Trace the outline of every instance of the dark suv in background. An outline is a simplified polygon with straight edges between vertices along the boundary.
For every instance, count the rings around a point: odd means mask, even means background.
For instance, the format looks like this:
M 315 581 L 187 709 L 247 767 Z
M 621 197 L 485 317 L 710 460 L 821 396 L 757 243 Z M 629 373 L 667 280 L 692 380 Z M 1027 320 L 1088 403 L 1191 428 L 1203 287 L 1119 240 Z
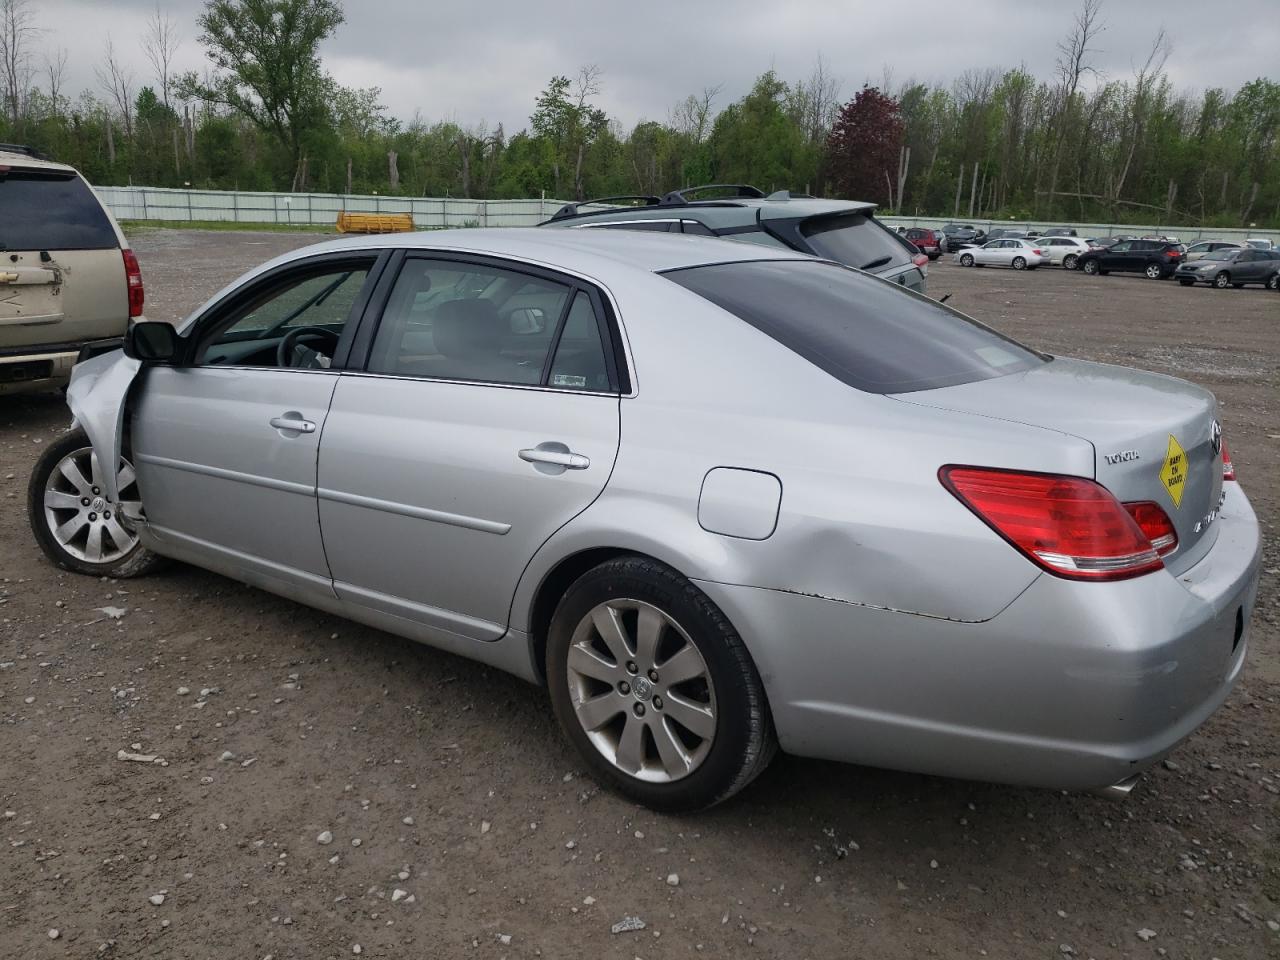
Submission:
M 924 294 L 928 259 L 915 245 L 874 218 L 875 203 L 822 199 L 780 191 L 767 195 L 754 187 L 736 184 L 715 184 L 672 191 L 663 196 L 612 197 L 567 204 L 539 227 L 582 229 L 627 229 L 709 236 L 797 250 L 864 270 Z
M 1162 240 L 1127 239 L 1116 242 L 1105 248 L 1090 249 L 1078 258 L 1078 268 L 1088 275 L 1105 275 L 1112 271 L 1141 273 L 1151 279 L 1166 279 L 1172 276 L 1185 257 L 1185 248 L 1179 243 Z
M 963 246 L 983 243 L 987 238 L 984 231 L 971 225 L 952 223 L 946 223 L 941 229 L 944 238 L 943 245 L 945 252 L 956 252 Z

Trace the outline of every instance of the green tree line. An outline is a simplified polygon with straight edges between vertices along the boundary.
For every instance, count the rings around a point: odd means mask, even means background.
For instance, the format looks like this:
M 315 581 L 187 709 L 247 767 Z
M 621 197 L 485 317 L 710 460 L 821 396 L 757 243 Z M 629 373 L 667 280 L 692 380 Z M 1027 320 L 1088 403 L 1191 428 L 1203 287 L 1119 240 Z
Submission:
M 886 81 L 843 96 L 830 65 L 819 58 L 809 76 L 791 80 L 765 71 L 743 98 L 721 105 L 721 87 L 709 87 L 674 104 L 664 121 L 644 120 L 627 129 L 598 105 L 605 77 L 595 65 L 552 78 L 530 101 L 530 122 L 521 130 L 389 116 L 378 89 L 345 89 L 326 72 L 317 50 L 345 19 L 336 0 L 209 0 L 196 26 L 208 68 L 179 76 L 172 69 L 181 31 L 158 7 L 133 59 L 108 41 L 98 70 L 99 88 L 72 96 L 61 86 L 66 54 L 38 48 L 32 0 L 0 0 L 0 141 L 24 142 L 78 167 L 92 183 L 250 190 L 283 190 L 490 198 L 651 195 L 694 183 L 725 182 L 867 200 L 902 214 L 972 218 L 1280 225 L 1280 83 L 1261 77 L 1235 90 L 1176 91 L 1165 70 L 1169 41 L 1158 32 L 1145 62 L 1126 77 L 1102 77 L 1092 67 L 1095 40 L 1105 29 L 1100 0 L 1085 0 L 1060 46 L 1053 76 L 1039 79 L 1023 68 L 967 70 L 944 84 Z M 130 59 L 147 63 L 142 83 Z

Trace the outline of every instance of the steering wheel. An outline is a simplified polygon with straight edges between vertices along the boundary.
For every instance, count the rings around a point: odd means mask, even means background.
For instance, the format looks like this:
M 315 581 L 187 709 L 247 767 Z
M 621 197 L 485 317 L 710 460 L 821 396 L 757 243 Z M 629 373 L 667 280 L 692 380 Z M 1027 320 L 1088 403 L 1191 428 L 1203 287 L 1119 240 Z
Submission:
M 290 329 L 279 342 L 277 348 L 277 367 L 292 367 L 294 358 L 293 353 L 298 341 L 305 335 L 323 337 L 331 342 L 330 356 L 335 351 L 340 338 L 338 333 L 327 328 L 316 326 L 304 326 Z

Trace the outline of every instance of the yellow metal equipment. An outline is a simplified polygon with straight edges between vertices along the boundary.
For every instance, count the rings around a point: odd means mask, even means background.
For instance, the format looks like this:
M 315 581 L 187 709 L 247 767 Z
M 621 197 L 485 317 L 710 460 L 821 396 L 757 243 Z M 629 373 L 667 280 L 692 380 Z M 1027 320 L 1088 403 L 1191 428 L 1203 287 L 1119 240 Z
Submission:
M 367 234 L 405 232 L 415 230 L 411 213 L 378 214 L 339 212 L 336 224 L 339 233 L 363 233 Z

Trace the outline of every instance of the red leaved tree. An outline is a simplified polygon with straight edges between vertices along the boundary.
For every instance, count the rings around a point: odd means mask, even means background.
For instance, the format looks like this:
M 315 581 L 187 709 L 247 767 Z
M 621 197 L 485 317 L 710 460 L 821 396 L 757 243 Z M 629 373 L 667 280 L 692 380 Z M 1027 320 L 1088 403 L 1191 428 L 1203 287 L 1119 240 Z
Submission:
M 871 86 L 865 86 L 840 110 L 826 145 L 825 165 L 826 179 L 836 195 L 863 200 L 886 197 L 890 194 L 890 182 L 896 180 L 898 174 L 899 152 L 904 141 L 905 129 L 897 101 Z

